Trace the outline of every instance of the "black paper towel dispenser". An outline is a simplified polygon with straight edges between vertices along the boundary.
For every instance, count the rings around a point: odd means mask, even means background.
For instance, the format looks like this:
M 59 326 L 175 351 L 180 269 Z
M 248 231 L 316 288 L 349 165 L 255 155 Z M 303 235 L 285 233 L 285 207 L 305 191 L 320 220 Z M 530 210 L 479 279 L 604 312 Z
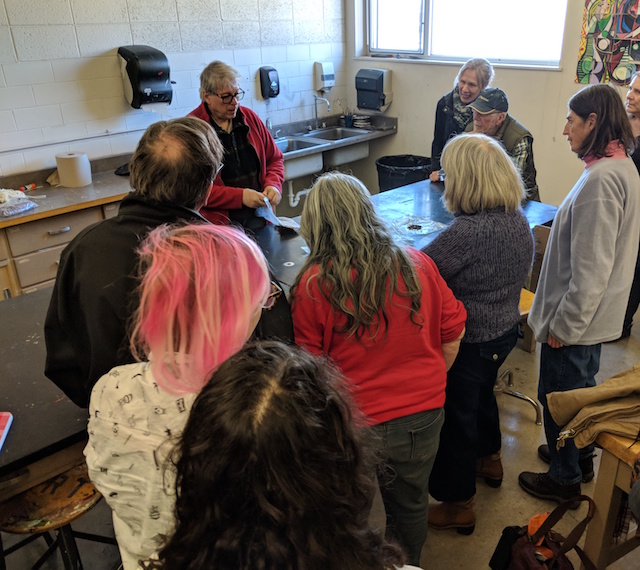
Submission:
M 153 103 L 170 103 L 172 99 L 172 90 L 170 76 L 169 62 L 164 53 L 152 47 L 144 45 L 132 45 L 128 46 L 122 46 L 117 50 L 121 60 L 121 67 L 125 97 L 133 108 L 140 108 L 142 104 Z
M 392 101 L 391 82 L 391 73 L 389 70 L 377 69 L 361 69 L 356 73 L 355 83 L 357 94 L 357 108 L 384 112 Z

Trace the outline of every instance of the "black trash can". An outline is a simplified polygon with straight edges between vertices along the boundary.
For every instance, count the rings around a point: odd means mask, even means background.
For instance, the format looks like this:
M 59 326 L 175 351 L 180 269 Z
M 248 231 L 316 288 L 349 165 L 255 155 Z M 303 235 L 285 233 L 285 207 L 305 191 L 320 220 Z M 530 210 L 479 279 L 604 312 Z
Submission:
M 430 166 L 431 162 L 430 158 L 421 156 L 411 155 L 397 155 L 393 156 L 384 156 L 376 160 L 376 164 L 378 172 L 380 192 L 389 190 L 428 178 L 431 170 Z

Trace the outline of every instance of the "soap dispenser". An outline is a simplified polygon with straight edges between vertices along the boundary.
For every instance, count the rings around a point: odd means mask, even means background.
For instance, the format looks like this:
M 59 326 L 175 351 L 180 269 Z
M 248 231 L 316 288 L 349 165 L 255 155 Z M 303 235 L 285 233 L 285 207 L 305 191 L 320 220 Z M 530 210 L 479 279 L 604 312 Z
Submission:
M 280 89 L 278 71 L 274 68 L 269 66 L 264 66 L 259 69 L 261 92 L 263 99 L 276 98 Z
M 333 62 L 314 62 L 314 90 L 323 93 L 328 92 L 331 88 L 335 86 L 335 76 Z

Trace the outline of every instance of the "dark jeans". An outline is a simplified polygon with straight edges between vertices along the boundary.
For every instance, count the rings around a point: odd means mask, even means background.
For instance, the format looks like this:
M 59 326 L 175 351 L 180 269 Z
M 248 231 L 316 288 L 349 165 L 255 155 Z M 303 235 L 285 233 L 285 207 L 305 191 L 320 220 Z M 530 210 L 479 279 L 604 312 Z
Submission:
M 586 346 L 566 346 L 559 348 L 552 348 L 546 343 L 542 343 L 541 348 L 538 398 L 543 406 L 545 435 L 549 446 L 551 461 L 549 469 L 549 474 L 552 480 L 561 485 L 571 485 L 581 482 L 582 476 L 579 464 L 579 457 L 590 457 L 593 453 L 593 446 L 589 446 L 581 450 L 576 449 L 573 439 L 568 439 L 560 450 L 556 450 L 556 442 L 562 426 L 558 426 L 549 413 L 546 395 L 556 391 L 565 391 L 579 388 L 592 387 L 596 385 L 595 376 L 599 369 L 600 362 L 601 344 Z
M 636 263 L 634 276 L 631 289 L 623 325 L 623 333 L 631 329 L 633 322 L 633 318 L 640 305 L 640 252 L 639 254 Z
M 494 387 L 499 369 L 517 342 L 517 325 L 497 339 L 481 343 L 462 343 L 457 357 L 448 374 L 446 391 L 445 420 L 440 439 L 440 445 L 430 479 L 430 491 L 433 497 L 442 501 L 465 501 L 474 496 L 476 491 L 475 480 L 476 459 L 497 452 L 501 449 L 501 436 L 497 403 L 495 398 Z
M 427 535 L 427 516 L 428 512 L 429 478 L 438 446 L 440 432 L 444 418 L 443 408 L 439 408 L 388 421 L 373 427 L 381 440 L 383 453 L 387 463 L 379 470 L 378 477 L 386 514 L 386 532 L 388 537 L 396 540 L 403 546 L 408 557 L 408 564 L 419 566 L 421 551 Z

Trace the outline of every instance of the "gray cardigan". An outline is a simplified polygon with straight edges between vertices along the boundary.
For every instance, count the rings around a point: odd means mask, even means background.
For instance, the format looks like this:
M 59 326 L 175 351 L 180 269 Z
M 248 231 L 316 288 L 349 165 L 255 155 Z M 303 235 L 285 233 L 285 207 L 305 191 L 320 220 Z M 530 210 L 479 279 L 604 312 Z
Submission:
M 630 158 L 618 159 L 602 158 L 587 168 L 562 203 L 554 220 L 541 270 L 540 279 L 528 320 L 538 342 L 547 342 L 549 332 L 565 345 L 593 345 L 620 337 L 636 261 L 640 227 L 640 180 L 635 166 Z
M 521 210 L 506 212 L 501 208 L 482 211 L 472 215 L 461 214 L 430 244 L 424 250 L 436 263 L 441 274 L 455 295 L 464 305 L 467 311 L 466 333 L 463 342 L 474 343 L 485 342 L 499 337 L 513 327 L 520 319 L 518 307 L 520 294 L 531 265 L 533 253 L 533 240 L 527 219 Z

